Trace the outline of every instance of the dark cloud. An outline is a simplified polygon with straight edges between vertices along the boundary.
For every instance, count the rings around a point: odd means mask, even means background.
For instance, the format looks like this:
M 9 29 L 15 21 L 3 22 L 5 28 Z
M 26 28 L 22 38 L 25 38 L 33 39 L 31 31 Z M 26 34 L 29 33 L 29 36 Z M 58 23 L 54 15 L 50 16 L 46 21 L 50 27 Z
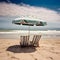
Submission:
M 7 2 L 7 0 L 0 0 L 0 2 Z

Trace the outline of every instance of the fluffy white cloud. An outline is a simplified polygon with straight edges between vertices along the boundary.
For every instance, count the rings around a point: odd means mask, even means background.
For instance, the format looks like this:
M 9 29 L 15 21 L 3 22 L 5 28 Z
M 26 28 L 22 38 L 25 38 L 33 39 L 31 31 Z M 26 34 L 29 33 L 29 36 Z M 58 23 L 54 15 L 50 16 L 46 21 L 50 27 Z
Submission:
M 55 11 L 45 8 L 41 7 L 36 7 L 28 5 L 22 4 L 24 5 L 18 5 L 10 3 L 8 3 L 10 4 L 6 3 L 2 2 L 4 3 L 0 3 L 0 15 L 5 16 L 21 16 L 22 17 L 23 16 L 28 17 L 26 16 L 36 18 L 49 21 L 59 21 L 60 19 L 60 14 L 59 14 Z

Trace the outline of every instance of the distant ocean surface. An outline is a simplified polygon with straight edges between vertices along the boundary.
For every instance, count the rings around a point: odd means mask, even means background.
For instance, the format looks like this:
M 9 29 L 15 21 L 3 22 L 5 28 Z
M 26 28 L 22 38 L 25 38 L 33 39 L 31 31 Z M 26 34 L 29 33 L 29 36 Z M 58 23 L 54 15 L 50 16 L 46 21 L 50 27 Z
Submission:
M 30 35 L 33 35 L 34 33 L 39 34 L 43 35 L 42 36 L 42 38 L 60 38 L 60 22 L 58 21 L 47 21 L 46 20 L 47 24 L 46 26 L 29 26 L 31 27 L 27 26 L 17 25 L 12 23 L 12 21 L 16 18 L 18 17 L 10 17 L 4 16 L 0 16 L 0 38 L 8 38 L 15 39 L 19 39 L 21 34 L 24 34 L 22 35 L 30 33 Z M 30 31 L 30 32 L 29 33 L 29 31 Z
M 25 30 L 38 31 L 36 30 L 41 31 L 39 30 L 43 31 L 42 30 L 44 31 L 49 30 L 55 30 L 60 31 L 60 22 L 58 21 L 50 21 L 42 20 L 48 23 L 47 24 L 46 26 L 32 26 L 28 27 L 30 26 L 17 25 L 12 23 L 12 21 L 16 18 L 18 17 L 11 17 L 7 16 L 9 17 L 5 16 L 0 16 L 0 31 L 9 30 Z
M 31 36 L 38 34 L 42 35 L 42 40 L 44 38 L 48 39 L 46 38 L 59 38 L 60 40 L 60 31 L 53 30 L 43 31 L 29 31 L 17 30 L 13 30 L 11 31 L 4 31 L 6 32 L 2 31 L 0 33 L 0 38 L 4 38 L 5 40 L 5 38 L 10 39 L 20 39 L 20 36 L 23 35 L 28 35 L 29 34 Z

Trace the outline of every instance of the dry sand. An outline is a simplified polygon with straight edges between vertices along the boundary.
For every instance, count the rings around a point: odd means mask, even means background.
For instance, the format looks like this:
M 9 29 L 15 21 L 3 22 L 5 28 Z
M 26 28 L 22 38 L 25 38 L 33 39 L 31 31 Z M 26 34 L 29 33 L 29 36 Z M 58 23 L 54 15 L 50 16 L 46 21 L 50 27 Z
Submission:
M 43 40 L 41 39 L 39 43 L 41 43 L 39 45 L 41 46 L 37 47 L 29 47 L 21 48 L 19 44 L 20 40 L 8 39 L 0 39 L 0 60 L 60 60 L 60 39 L 51 39 Z

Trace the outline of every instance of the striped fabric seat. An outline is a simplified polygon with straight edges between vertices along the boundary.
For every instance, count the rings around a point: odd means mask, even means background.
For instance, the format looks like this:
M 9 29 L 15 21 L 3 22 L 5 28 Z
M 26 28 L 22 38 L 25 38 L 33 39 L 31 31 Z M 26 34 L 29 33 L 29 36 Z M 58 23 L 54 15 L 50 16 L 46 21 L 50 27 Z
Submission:
M 20 36 L 20 41 L 21 39 L 20 44 L 22 46 L 28 46 L 29 44 L 29 36 Z
M 39 46 L 39 41 L 41 37 L 41 35 L 34 35 L 33 38 L 32 42 L 31 40 L 31 45 L 34 46 Z

